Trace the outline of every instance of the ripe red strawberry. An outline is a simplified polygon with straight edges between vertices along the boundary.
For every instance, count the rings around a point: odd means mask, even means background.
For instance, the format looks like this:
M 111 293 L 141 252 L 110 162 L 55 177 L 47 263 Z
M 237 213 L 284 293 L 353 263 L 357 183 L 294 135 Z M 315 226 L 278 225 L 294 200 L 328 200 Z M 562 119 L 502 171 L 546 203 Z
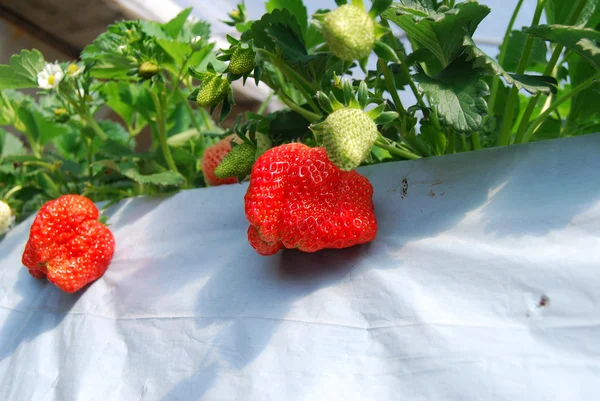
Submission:
M 216 186 L 226 184 L 232 184 L 238 182 L 236 177 L 231 177 L 223 179 L 218 178 L 215 174 L 215 170 L 221 163 L 225 157 L 232 149 L 231 141 L 238 139 L 237 135 L 233 134 L 224 138 L 215 144 L 207 148 L 204 152 L 201 167 L 207 184 L 211 186 Z
M 296 248 L 303 251 L 312 252 L 326 248 L 344 248 L 368 242 L 375 238 L 377 231 L 377 223 L 372 199 L 373 189 L 367 178 L 354 171 L 346 172 L 339 169 L 328 159 L 326 151 L 322 148 L 311 148 L 303 144 L 296 143 L 283 145 L 270 149 L 257 159 L 252 170 L 250 184 L 245 197 L 245 213 L 251 225 L 248 231 L 249 242 L 261 255 L 272 255 L 282 248 Z
M 115 247 L 114 237 L 109 229 L 98 221 L 99 211 L 90 199 L 78 195 L 65 195 L 44 205 L 38 213 L 30 230 L 30 235 L 22 257 L 22 263 L 28 268 L 31 275 L 37 278 L 45 277 L 62 290 L 69 293 L 77 291 L 103 275 L 111 261 Z

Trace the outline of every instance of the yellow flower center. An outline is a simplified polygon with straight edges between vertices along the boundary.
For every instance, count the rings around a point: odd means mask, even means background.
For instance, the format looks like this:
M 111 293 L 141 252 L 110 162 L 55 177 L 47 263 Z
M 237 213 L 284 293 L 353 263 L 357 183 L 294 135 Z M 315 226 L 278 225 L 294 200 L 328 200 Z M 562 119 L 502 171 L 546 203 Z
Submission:
M 50 85 L 54 85 L 55 81 L 55 75 L 50 75 L 48 78 L 48 84 Z
M 67 73 L 70 75 L 72 75 L 78 72 L 79 68 L 76 64 L 70 64 L 67 68 Z

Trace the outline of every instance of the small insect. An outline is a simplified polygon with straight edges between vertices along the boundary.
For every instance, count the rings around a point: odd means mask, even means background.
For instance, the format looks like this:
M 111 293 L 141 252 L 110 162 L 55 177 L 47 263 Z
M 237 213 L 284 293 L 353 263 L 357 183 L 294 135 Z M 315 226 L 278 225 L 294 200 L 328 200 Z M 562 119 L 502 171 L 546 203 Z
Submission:
M 540 308 L 548 306 L 548 305 L 550 301 L 549 297 L 546 295 L 542 295 L 539 301 L 538 306 Z
M 402 191 L 401 198 L 403 198 L 403 199 L 407 196 L 408 190 L 408 182 L 407 178 L 404 178 L 402 181 Z

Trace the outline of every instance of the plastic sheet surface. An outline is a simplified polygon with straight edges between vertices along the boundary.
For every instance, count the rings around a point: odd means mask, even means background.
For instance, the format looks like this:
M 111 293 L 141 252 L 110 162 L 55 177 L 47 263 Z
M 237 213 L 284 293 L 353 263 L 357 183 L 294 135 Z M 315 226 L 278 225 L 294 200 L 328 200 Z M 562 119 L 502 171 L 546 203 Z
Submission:
M 52 285 L 33 279 L 19 262 L 32 219 L 15 228 L 0 244 L 0 401 L 216 400 L 273 401 L 391 400 L 598 400 L 600 389 L 600 134 L 415 161 L 387 164 L 361 169 L 373 182 L 380 229 L 377 239 L 368 245 L 308 254 L 289 250 L 267 258 L 257 255 L 247 242 L 243 203 L 244 185 L 185 191 L 164 200 L 139 198 L 123 202 L 107 210 L 118 245 L 113 262 L 102 278 L 76 295 L 62 293 Z

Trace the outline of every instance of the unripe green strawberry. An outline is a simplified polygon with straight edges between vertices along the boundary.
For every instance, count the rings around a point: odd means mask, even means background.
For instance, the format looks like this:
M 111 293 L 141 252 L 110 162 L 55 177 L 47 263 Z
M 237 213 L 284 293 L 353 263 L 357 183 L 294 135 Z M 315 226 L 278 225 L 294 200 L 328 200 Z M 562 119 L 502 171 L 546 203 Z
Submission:
M 243 74 L 251 72 L 255 66 L 254 57 L 255 59 L 255 52 L 250 48 L 243 49 L 238 47 L 233 53 L 229 65 L 229 69 L 231 73 L 236 74 Z
M 9 205 L 5 201 L 0 201 L 0 236 L 4 235 L 9 229 L 13 221 L 13 217 L 11 209 Z
M 196 99 L 199 107 L 210 107 L 215 106 L 221 102 L 228 94 L 230 90 L 230 84 L 224 77 L 213 76 L 204 80 L 201 85 Z
M 339 58 L 346 61 L 362 60 L 368 57 L 373 49 L 376 41 L 375 22 L 367 13 L 364 9 L 350 4 L 346 4 L 328 13 L 324 19 L 322 33 L 325 40 L 331 51 Z
M 232 148 L 232 149 L 225 157 L 218 167 L 214 171 L 216 178 L 225 179 L 231 177 L 244 177 L 250 173 L 253 164 L 255 160 L 256 147 L 250 143 L 245 142 L 243 143 Z
M 152 62 L 146 61 L 139 66 L 138 71 L 139 76 L 140 76 L 147 79 L 152 77 L 156 75 L 160 72 L 160 70 L 159 66 Z
M 362 110 L 346 107 L 333 112 L 327 118 L 324 123 L 324 147 L 333 164 L 342 170 L 349 171 L 359 166 L 362 161 L 367 157 L 378 135 L 377 127 L 373 120 Z

